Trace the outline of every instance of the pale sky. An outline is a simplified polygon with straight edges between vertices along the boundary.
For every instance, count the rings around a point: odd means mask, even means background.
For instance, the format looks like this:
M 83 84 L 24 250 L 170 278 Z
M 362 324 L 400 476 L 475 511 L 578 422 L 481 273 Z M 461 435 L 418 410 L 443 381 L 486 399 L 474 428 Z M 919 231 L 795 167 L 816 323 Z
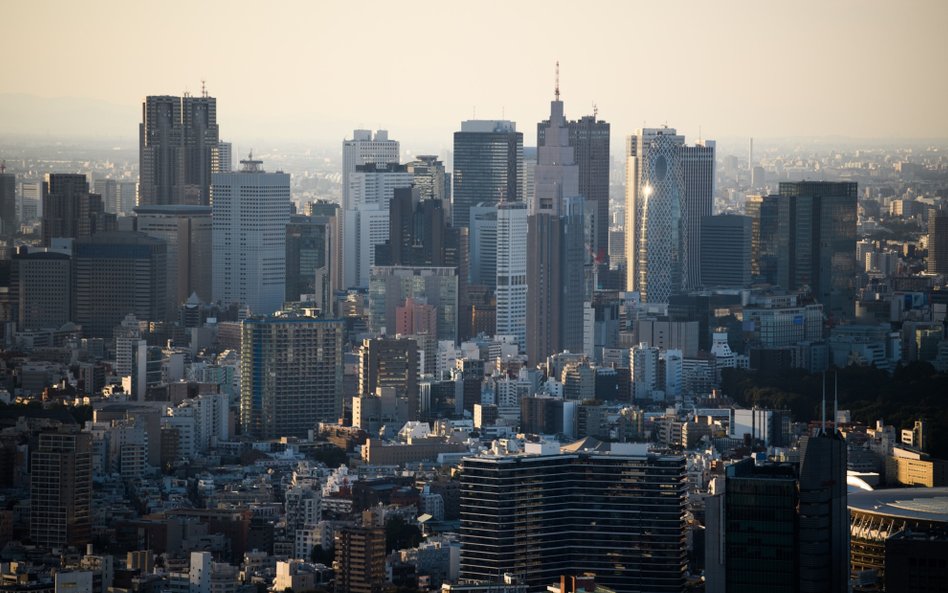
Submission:
M 40 112 L 64 104 L 31 98 L 12 103 L 8 93 L 81 100 L 67 118 L 82 133 L 115 132 L 136 140 L 141 100 L 147 94 L 199 93 L 202 78 L 217 99 L 222 138 L 244 145 L 261 141 L 335 142 L 350 135 L 353 127 L 385 128 L 406 147 L 435 151 L 449 147 L 461 120 L 477 117 L 513 119 L 532 146 L 537 121 L 547 116 L 554 85 L 554 61 L 561 63 L 560 85 L 568 118 L 591 113 L 594 101 L 617 139 L 642 126 L 670 125 L 694 139 L 724 137 L 846 136 L 860 138 L 948 138 L 948 4 L 945 0 L 638 2 L 350 1 L 91 1 L 5 0 L 2 10 L 0 89 L 0 132 L 16 132 L 55 124 L 57 115 Z M 86 105 L 98 106 L 97 115 L 85 115 Z

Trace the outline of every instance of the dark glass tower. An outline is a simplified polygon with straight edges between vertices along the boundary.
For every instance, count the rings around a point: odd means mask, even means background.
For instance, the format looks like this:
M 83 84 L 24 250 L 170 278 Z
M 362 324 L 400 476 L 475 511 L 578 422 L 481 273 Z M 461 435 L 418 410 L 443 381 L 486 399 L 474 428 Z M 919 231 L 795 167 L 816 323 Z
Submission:
M 461 131 L 454 133 L 453 224 L 454 228 L 469 227 L 469 209 L 480 202 L 496 203 L 502 200 L 511 201 L 523 199 L 523 134 L 517 131 L 514 122 L 499 120 L 469 120 L 462 123 Z
M 777 244 L 778 210 L 779 195 L 757 196 L 749 196 L 745 204 L 745 214 L 752 219 L 751 262 L 751 273 L 755 279 L 771 284 L 777 284 Z
M 43 246 L 49 246 L 52 238 L 72 238 L 78 240 L 87 239 L 96 233 L 115 229 L 116 220 L 114 215 L 106 213 L 101 196 L 89 192 L 89 184 L 84 174 L 50 174 L 45 185 L 45 197 L 43 206 L 42 229 Z
M 7 173 L 3 172 L 3 166 L 0 164 L 0 238 L 11 239 L 17 233 L 16 202 L 16 189 L 15 175 L 11 173 Z
M 750 284 L 751 276 L 752 222 L 750 217 L 735 215 L 705 216 L 701 222 L 700 260 L 701 284 L 705 287 L 744 287 Z
M 857 211 L 857 184 L 849 182 L 795 182 L 779 184 L 777 244 L 778 262 L 778 282 L 784 289 L 795 290 L 808 285 L 814 296 L 833 317 L 851 318 L 854 313 L 855 254 Z

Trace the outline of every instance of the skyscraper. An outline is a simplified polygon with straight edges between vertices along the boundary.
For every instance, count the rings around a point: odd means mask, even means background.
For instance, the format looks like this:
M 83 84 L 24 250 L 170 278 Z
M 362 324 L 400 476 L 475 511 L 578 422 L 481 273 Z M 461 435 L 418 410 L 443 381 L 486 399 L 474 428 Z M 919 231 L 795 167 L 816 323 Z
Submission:
M 386 585 L 386 532 L 384 526 L 380 524 L 372 511 L 365 511 L 363 515 L 362 526 L 347 526 L 336 531 L 334 535 L 336 578 L 334 585 L 334 593 L 382 593 Z
M 777 284 L 777 249 L 778 207 L 779 195 L 753 195 L 748 197 L 745 203 L 745 214 L 752 218 L 751 273 L 754 278 L 772 284 Z
M 4 172 L 4 167 L 0 164 L 0 238 L 11 239 L 17 233 L 18 227 L 16 212 L 16 182 L 14 174 Z
M 185 302 L 194 293 L 205 303 L 210 303 L 212 298 L 212 230 L 211 207 L 192 205 L 154 205 L 135 208 L 137 230 L 149 236 L 162 239 L 167 243 L 167 285 L 169 306 L 173 309 Z
M 590 221 L 590 236 L 588 241 L 590 252 L 598 262 L 608 262 L 609 199 L 610 141 L 610 123 L 597 119 L 596 114 L 567 122 L 569 144 L 574 150 L 574 156 L 579 172 L 579 194 L 587 200 L 587 217 Z M 544 145 L 546 131 L 550 124 L 549 120 L 538 123 L 537 140 L 538 145 Z
M 281 312 L 274 316 L 248 318 L 241 323 L 241 361 L 240 365 L 241 423 L 244 433 L 259 439 L 270 439 L 285 436 L 304 436 L 320 422 L 335 422 L 342 414 L 342 358 L 344 321 Z
M 13 262 L 18 308 L 17 322 L 19 328 L 27 330 L 31 329 L 58 328 L 71 320 L 72 288 L 71 278 L 72 264 L 70 256 L 63 253 L 38 251 L 28 252 L 24 250 L 13 256 Z
M 643 445 L 597 442 L 592 448 L 584 448 L 581 442 L 561 448 L 555 443 L 528 443 L 523 454 L 487 454 L 463 459 L 461 471 L 461 568 L 461 578 L 498 583 L 507 572 L 523 580 L 531 592 L 541 592 L 560 575 L 588 571 L 596 573 L 596 582 L 617 591 L 683 592 L 686 566 L 686 528 L 684 519 L 686 484 L 684 458 L 648 453 Z
M 92 489 L 92 436 L 88 433 L 63 429 L 59 431 L 42 432 L 39 436 L 37 450 L 30 452 L 30 538 L 34 544 L 51 547 L 80 546 L 91 543 L 92 537 L 91 509 Z
M 929 212 L 928 265 L 927 271 L 932 274 L 948 274 L 948 210 L 933 210 Z
M 109 213 L 115 214 L 119 213 L 119 207 L 118 184 L 116 180 L 107 178 L 95 179 L 94 186 L 95 193 L 101 197 L 105 211 Z
M 390 223 L 390 204 L 397 189 L 411 189 L 413 178 L 404 165 L 392 163 L 370 163 L 356 166 L 354 171 L 349 174 L 348 206 L 343 211 L 343 248 L 341 258 L 344 287 L 368 287 L 370 269 L 375 265 L 376 247 L 383 244 L 389 239 Z
M 544 135 L 544 145 L 538 147 L 538 163 L 536 167 L 534 202 L 529 206 L 527 261 L 527 354 L 532 365 L 559 351 L 584 352 L 584 327 L 585 201 L 579 194 L 579 167 L 575 164 L 558 87 L 551 105 L 550 123 Z
M 418 266 L 375 266 L 372 270 L 369 286 L 369 328 L 375 332 L 393 333 L 396 328 L 396 308 L 403 305 L 406 299 L 412 298 L 437 308 L 437 337 L 441 340 L 458 340 L 458 324 L 459 280 L 456 267 Z
M 849 182 L 798 182 L 779 184 L 777 244 L 778 262 L 778 282 L 785 290 L 796 290 L 808 285 L 817 300 L 822 304 L 829 315 L 839 318 L 850 318 L 854 315 L 857 184 Z
M 287 226 L 286 249 L 286 301 L 297 301 L 305 294 L 315 295 L 318 307 L 326 313 L 334 291 L 332 268 L 334 264 L 334 250 L 337 249 L 335 233 L 336 229 L 335 220 L 339 213 L 338 205 L 332 204 L 335 215 L 331 216 L 321 215 L 306 216 L 292 215 Z
M 527 205 L 522 202 L 505 202 L 497 204 L 496 239 L 496 261 L 494 266 L 496 273 L 495 287 L 496 303 L 496 334 L 514 336 L 521 352 L 526 351 L 528 285 L 527 280 L 527 238 L 528 232 Z
M 359 352 L 359 394 L 363 397 L 375 397 L 379 388 L 394 388 L 397 399 L 401 400 L 397 408 L 405 411 L 405 420 L 417 420 L 419 411 L 418 360 L 419 347 L 415 339 L 383 337 L 364 340 Z
M 513 201 L 522 199 L 523 177 L 523 134 L 516 131 L 515 122 L 503 120 L 470 120 L 462 122 L 461 131 L 454 133 L 454 145 L 453 202 L 452 211 L 454 227 L 465 227 L 469 225 L 470 207 L 482 202 L 495 203 L 504 200 Z
M 626 204 L 625 237 L 627 272 L 627 290 L 640 292 L 642 300 L 648 302 L 667 302 L 670 296 L 682 290 L 700 284 L 700 218 L 711 214 L 713 202 L 714 174 L 714 142 L 706 141 L 694 146 L 686 146 L 684 136 L 678 135 L 674 128 L 642 128 L 627 139 Z
M 216 118 L 216 99 L 202 92 L 202 96 L 147 96 L 143 104 L 143 120 L 140 126 L 140 178 L 139 187 L 140 205 L 171 204 L 209 205 L 213 154 L 220 148 L 219 129 Z
M 45 197 L 43 205 L 42 228 L 43 245 L 48 247 L 53 238 L 87 239 L 97 232 L 115 230 L 115 215 L 106 213 L 100 195 L 89 193 L 89 185 L 85 175 L 79 174 L 50 174 L 45 184 Z
M 709 287 L 746 287 L 751 283 L 752 235 L 752 218 L 745 216 L 725 214 L 725 215 L 705 216 L 701 224 L 700 259 L 701 281 L 700 286 Z
M 356 171 L 358 166 L 377 164 L 400 163 L 400 149 L 398 141 L 389 139 L 387 130 L 379 130 L 373 135 L 371 130 L 354 130 L 352 139 L 343 140 L 343 156 L 342 187 L 343 191 L 342 208 L 348 211 L 353 205 L 350 200 L 350 175 Z
M 137 232 L 108 232 L 97 234 L 91 238 L 78 240 L 74 243 L 73 294 L 73 321 L 82 326 L 85 337 L 111 337 L 113 329 L 131 312 L 140 320 L 159 321 L 167 319 L 168 309 L 166 257 L 167 242 Z
M 289 221 L 290 205 L 290 176 L 284 172 L 268 173 L 261 168 L 262 162 L 251 158 L 241 161 L 241 171 L 229 173 L 214 173 L 211 190 L 212 204 L 212 298 L 224 304 L 239 303 L 248 305 L 254 314 L 267 315 L 279 310 L 284 304 L 286 276 L 286 226 Z
M 446 173 L 444 163 L 433 155 L 419 155 L 416 160 L 406 164 L 407 171 L 413 175 L 413 183 L 420 200 L 435 199 L 443 201 L 446 205 L 450 205 L 450 175 Z

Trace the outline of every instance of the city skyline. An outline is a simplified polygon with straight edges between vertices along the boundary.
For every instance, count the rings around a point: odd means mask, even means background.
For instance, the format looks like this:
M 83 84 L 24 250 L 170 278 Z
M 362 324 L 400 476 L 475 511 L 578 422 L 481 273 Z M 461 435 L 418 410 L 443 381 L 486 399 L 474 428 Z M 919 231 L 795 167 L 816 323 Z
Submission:
M 11 21 L 42 24 L 48 43 L 29 53 L 31 27 L 16 27 L 0 44 L 5 54 L 22 56 L 6 65 L 0 85 L 0 114 L 0 128 L 11 134 L 48 132 L 55 128 L 78 134 L 134 138 L 134 116 L 144 95 L 201 93 L 203 80 L 212 96 L 223 97 L 218 120 L 227 122 L 227 136 L 242 146 L 264 140 L 333 143 L 355 128 L 381 127 L 392 131 L 408 146 L 450 147 L 451 134 L 464 119 L 508 119 L 528 124 L 543 119 L 539 100 L 552 86 L 554 61 L 562 62 L 564 91 L 577 117 L 597 110 L 613 126 L 613 144 L 636 128 L 673 122 L 687 137 L 795 137 L 948 138 L 948 122 L 939 117 L 939 97 L 948 92 L 948 80 L 927 75 L 948 48 L 937 30 L 948 8 L 936 2 L 913 2 L 896 15 L 898 27 L 886 17 L 888 4 L 849 2 L 783 8 L 735 2 L 728 11 L 700 4 L 689 7 L 687 19 L 674 7 L 595 5 L 589 16 L 594 33 L 571 36 L 552 49 L 534 41 L 570 12 L 564 3 L 541 11 L 535 3 L 453 10 L 436 8 L 409 17 L 384 4 L 369 5 L 372 19 L 341 4 L 276 5 L 267 14 L 271 28 L 258 28 L 254 11 L 222 10 L 212 5 L 187 6 L 188 19 L 175 18 L 183 11 L 171 9 L 146 15 L 151 29 L 173 28 L 196 42 L 155 52 L 136 45 L 145 14 L 123 4 L 102 2 L 76 7 L 51 3 L 17 3 L 6 11 Z M 102 44 L 126 50 L 112 53 L 102 76 L 86 77 L 87 68 L 62 69 L 58 60 L 70 30 L 94 29 L 106 17 L 126 25 L 97 30 Z M 430 71 L 444 74 L 435 101 L 428 86 L 404 84 L 404 70 L 422 55 Z M 515 62 L 508 59 L 509 44 L 473 44 L 483 31 L 504 26 L 522 36 Z M 364 62 L 382 51 L 406 62 L 366 72 Z M 629 74 L 627 55 L 641 47 L 663 47 L 652 59 L 635 60 L 636 70 Z M 201 27 L 212 19 L 229 37 L 206 36 Z M 906 80 L 925 88 L 905 103 Z M 426 30 L 426 35 L 392 36 L 397 30 Z M 221 59 L 233 39 L 234 60 Z M 535 145 L 534 132 L 526 129 L 525 145 Z M 859 82 L 873 80 L 872 92 L 861 90 Z M 380 101 L 381 88 L 399 88 Z M 54 97 L 70 98 L 68 111 Z M 758 43 L 784 50 L 758 51 Z M 161 68 L 172 61 L 181 67 Z

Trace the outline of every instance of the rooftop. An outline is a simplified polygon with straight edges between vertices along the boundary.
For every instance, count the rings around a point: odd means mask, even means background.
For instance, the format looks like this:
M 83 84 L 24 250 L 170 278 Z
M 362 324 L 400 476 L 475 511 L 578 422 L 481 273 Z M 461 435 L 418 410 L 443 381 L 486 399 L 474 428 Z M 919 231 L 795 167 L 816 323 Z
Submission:
M 853 510 L 909 519 L 948 523 L 948 486 L 938 488 L 912 488 L 865 491 L 849 493 L 848 498 L 848 507 Z

